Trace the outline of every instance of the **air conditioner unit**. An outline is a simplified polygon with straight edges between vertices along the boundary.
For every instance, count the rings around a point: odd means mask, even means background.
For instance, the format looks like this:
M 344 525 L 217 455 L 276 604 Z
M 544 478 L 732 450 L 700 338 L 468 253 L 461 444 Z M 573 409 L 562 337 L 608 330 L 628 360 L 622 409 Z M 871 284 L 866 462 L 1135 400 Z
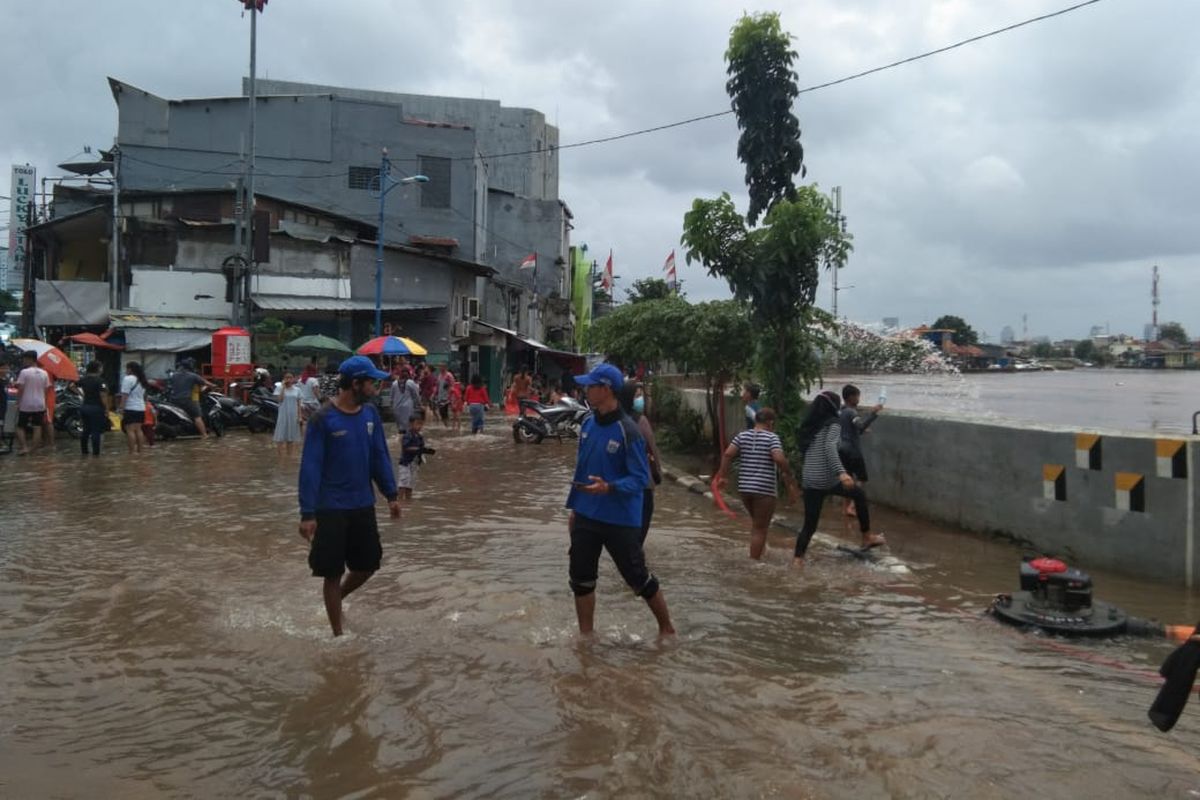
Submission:
M 467 315 L 468 319 L 476 319 L 480 317 L 479 298 L 472 297 L 467 299 Z
M 470 334 L 470 324 L 469 320 L 456 320 L 453 321 L 451 333 L 454 338 L 467 338 Z

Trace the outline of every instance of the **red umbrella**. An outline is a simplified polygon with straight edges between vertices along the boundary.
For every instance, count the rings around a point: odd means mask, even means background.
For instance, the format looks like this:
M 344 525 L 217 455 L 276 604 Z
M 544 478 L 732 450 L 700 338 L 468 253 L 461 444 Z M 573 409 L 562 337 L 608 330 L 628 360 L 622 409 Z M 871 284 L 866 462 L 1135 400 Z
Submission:
M 65 353 L 54 346 L 40 340 L 26 339 L 11 339 L 11 345 L 23 351 L 34 351 L 37 355 L 37 364 L 57 380 L 79 381 L 79 374 L 76 366 Z
M 80 344 L 98 348 L 114 350 L 123 350 L 124 346 L 110 342 L 95 333 L 85 332 L 65 337 L 67 340 Z

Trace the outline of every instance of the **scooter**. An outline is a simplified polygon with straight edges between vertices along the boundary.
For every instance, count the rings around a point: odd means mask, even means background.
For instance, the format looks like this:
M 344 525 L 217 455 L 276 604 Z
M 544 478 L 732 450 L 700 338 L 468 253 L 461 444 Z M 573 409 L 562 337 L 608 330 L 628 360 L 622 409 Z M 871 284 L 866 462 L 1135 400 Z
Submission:
M 201 408 L 206 415 L 213 408 L 220 414 L 226 429 L 241 426 L 248 428 L 252 432 L 259 432 L 266 429 L 258 418 L 261 409 L 255 404 L 242 404 L 234 398 L 219 392 L 210 390 L 202 395 Z
M 156 415 L 155 434 L 157 438 L 166 440 L 186 436 L 199 436 L 199 431 L 190 417 L 183 409 L 168 402 L 152 401 Z M 223 436 L 225 425 L 221 413 L 216 406 L 211 406 L 203 412 L 206 428 L 218 437 Z
M 570 397 L 565 397 L 553 405 L 545 405 L 533 400 L 521 400 L 519 406 L 522 413 L 513 424 L 513 438 L 516 443 L 539 443 L 548 437 L 557 438 L 560 442 L 564 438 L 578 438 L 582 422 L 591 409 Z

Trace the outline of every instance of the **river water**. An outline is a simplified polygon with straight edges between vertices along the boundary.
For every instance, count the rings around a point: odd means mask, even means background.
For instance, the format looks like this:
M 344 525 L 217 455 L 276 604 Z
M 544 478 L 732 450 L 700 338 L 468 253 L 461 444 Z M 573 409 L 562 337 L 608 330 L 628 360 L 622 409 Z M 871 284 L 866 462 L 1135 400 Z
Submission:
M 900 576 L 820 548 L 802 575 L 789 570 L 789 538 L 776 534 L 764 564 L 748 561 L 745 522 L 716 515 L 708 502 L 672 486 L 661 489 L 647 556 L 662 580 L 680 636 L 659 642 L 649 610 L 624 590 L 608 558 L 602 563 L 595 640 L 579 642 L 566 577 L 565 494 L 573 460 L 572 445 L 514 446 L 497 419 L 482 438 L 428 432 L 437 453 L 422 472 L 416 501 L 401 523 L 383 525 L 385 567 L 347 603 L 347 636 L 332 640 L 296 528 L 295 456 L 277 457 L 266 438 L 235 433 L 220 441 L 165 443 L 136 460 L 113 448 L 98 460 L 80 459 L 68 442 L 56 454 L 0 461 L 0 797 L 352 797 L 356 798 L 545 797 L 1195 797 L 1200 791 L 1200 702 L 1194 701 L 1170 736 L 1156 733 L 1144 715 L 1157 689 L 1153 672 L 1171 645 L 1144 640 L 1068 643 L 1003 627 L 981 614 L 992 593 L 1015 589 L 1018 549 L 884 512 L 880 526 L 912 573 Z M 1174 588 L 1100 575 L 1098 593 L 1137 614 L 1183 623 L 1200 618 L 1200 597 Z M 830 511 L 826 532 L 841 525 Z
M 838 389 L 848 381 L 864 389 L 864 401 L 874 404 L 881 388 L 887 388 L 887 406 L 905 410 L 947 412 L 985 419 L 1009 419 L 1097 429 L 1168 433 L 1191 433 L 1193 413 L 1200 411 L 1200 371 L 1109 369 L 1080 369 L 1038 372 L 907 375 L 839 375 L 826 377 L 825 387 Z

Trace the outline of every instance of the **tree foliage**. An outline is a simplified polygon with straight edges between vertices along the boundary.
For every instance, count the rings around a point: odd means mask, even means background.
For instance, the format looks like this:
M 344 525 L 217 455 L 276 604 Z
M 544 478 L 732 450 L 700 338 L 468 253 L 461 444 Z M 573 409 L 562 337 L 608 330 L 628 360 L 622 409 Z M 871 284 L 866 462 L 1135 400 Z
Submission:
M 283 320 L 273 317 L 267 317 L 253 325 L 255 358 L 259 363 L 274 364 L 280 364 L 285 362 L 290 355 L 282 349 L 283 345 L 301 335 L 303 331 L 303 327 L 296 325 L 287 325 Z
M 979 341 L 978 335 L 970 325 L 961 317 L 954 315 L 942 315 L 932 324 L 931 329 L 952 330 L 952 341 L 958 346 L 977 345 Z
M 632 303 L 664 299 L 674 294 L 667 281 L 659 278 L 643 278 L 635 281 L 631 289 L 626 289 L 627 302 Z
M 726 55 L 728 80 L 726 86 L 739 127 L 738 158 L 743 162 L 750 204 L 745 218 L 737 210 L 727 192 L 715 199 L 697 199 L 685 215 L 682 241 L 688 263 L 699 261 L 711 274 L 725 279 L 736 299 L 750 307 L 755 357 L 768 402 L 780 414 L 779 429 L 786 432 L 801 408 L 799 393 L 819 374 L 820 358 L 814 338 L 816 312 L 812 308 L 822 268 L 840 268 L 850 251 L 851 237 L 842 231 L 829 202 L 814 186 L 796 187 L 795 178 L 804 174 L 799 122 L 791 111 L 799 90 L 793 64 L 797 57 L 776 13 L 744 15 L 732 29 Z
M 762 227 L 751 229 L 736 209 L 727 192 L 713 200 L 697 199 L 685 217 L 683 242 L 687 262 L 700 261 L 712 276 L 724 277 L 736 299 L 750 306 L 759 366 L 769 403 L 781 414 L 798 407 L 796 395 L 819 375 L 819 358 L 815 352 L 817 344 L 810 336 L 817 313 L 813 307 L 821 267 L 832 268 L 844 263 L 851 248 L 851 236 L 842 232 L 829 200 L 812 185 L 797 188 L 794 200 L 779 200 L 768 211 Z
M 0 290 L 0 312 L 14 311 L 18 310 L 19 306 L 17 298 L 10 292 L 6 290 Z
M 725 387 L 745 376 L 755 355 L 748 345 L 752 340 L 752 325 L 747 308 L 737 300 L 717 301 L 693 304 L 672 295 L 666 298 L 623 305 L 595 323 L 593 338 L 597 348 L 613 361 L 626 366 L 642 362 L 655 367 L 669 360 L 687 374 L 703 375 L 709 416 L 714 424 L 714 433 Z
M 1160 326 L 1159 333 L 1159 340 L 1171 341 L 1181 345 L 1188 345 L 1190 341 L 1183 325 L 1178 322 L 1172 321 L 1170 322 L 1165 322 Z
M 750 198 L 747 220 L 752 226 L 779 199 L 793 199 L 795 195 L 794 175 L 805 175 L 799 122 L 791 110 L 798 94 L 797 75 L 791 67 L 798 56 L 791 46 L 791 37 L 783 31 L 777 12 L 743 16 L 732 29 L 726 55 L 728 80 L 726 86 L 740 131 L 737 154 L 745 166 L 745 178 Z

